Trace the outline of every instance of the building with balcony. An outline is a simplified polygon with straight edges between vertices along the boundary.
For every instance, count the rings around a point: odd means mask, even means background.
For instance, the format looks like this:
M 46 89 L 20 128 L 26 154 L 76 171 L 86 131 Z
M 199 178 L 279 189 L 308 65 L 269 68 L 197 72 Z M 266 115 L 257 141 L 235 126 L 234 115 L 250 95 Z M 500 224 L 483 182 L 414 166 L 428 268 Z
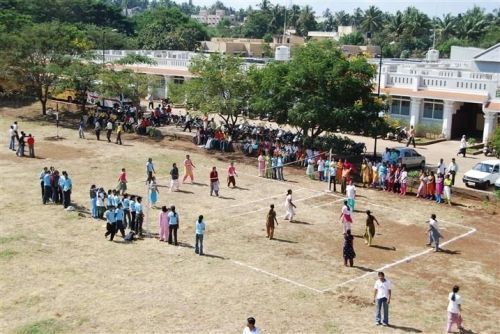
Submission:
M 500 43 L 486 50 L 474 48 L 452 47 L 450 59 L 436 59 L 432 61 L 388 59 L 383 61 L 380 76 L 380 92 L 389 96 L 391 101 L 390 112 L 391 116 L 417 128 L 422 125 L 440 128 L 443 136 L 447 139 L 459 138 L 464 134 L 468 137 L 478 138 L 484 142 L 490 139 L 498 125 L 500 109 Z M 378 59 L 373 59 L 373 63 L 378 63 Z M 373 81 L 378 81 L 378 76 Z
M 209 10 L 200 10 L 200 12 L 196 15 L 191 15 L 191 18 L 195 19 L 201 23 L 206 24 L 209 26 L 216 26 L 221 20 L 226 19 L 232 24 L 236 23 L 236 19 L 235 15 L 226 15 L 225 10 L 217 10 L 216 9 L 215 14 L 209 14 Z

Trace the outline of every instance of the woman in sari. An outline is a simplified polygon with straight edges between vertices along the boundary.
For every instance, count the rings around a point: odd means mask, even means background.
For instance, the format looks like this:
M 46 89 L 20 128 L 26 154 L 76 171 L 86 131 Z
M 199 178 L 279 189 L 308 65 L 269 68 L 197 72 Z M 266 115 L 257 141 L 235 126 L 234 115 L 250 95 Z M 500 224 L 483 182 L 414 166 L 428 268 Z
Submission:
M 426 179 L 425 171 L 422 169 L 419 174 L 419 181 L 420 183 L 418 188 L 416 197 L 418 198 L 420 197 L 425 198 L 426 196 L 426 183 L 427 177 Z
M 367 159 L 365 158 L 362 163 L 361 168 L 361 175 L 363 186 L 364 187 L 365 187 L 370 185 L 370 171 L 368 166 Z
M 435 183 L 435 176 L 433 171 L 431 171 L 427 181 L 427 193 L 428 197 L 427 198 L 431 200 L 434 200 L 435 188 L 436 190 Z

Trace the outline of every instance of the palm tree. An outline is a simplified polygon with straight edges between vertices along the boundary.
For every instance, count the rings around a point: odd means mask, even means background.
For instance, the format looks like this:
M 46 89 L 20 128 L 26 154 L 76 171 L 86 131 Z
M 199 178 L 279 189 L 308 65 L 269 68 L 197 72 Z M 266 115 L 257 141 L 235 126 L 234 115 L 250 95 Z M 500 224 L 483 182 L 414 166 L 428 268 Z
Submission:
M 387 29 L 388 32 L 391 38 L 396 41 L 403 35 L 405 26 L 404 24 L 404 20 L 403 15 L 400 11 L 397 11 L 395 15 L 391 16 L 388 22 Z
M 376 32 L 380 30 L 381 30 L 383 23 L 383 12 L 375 6 L 371 6 L 364 12 L 364 16 L 362 20 L 361 25 L 362 29 L 366 32 Z
M 414 7 L 408 7 L 403 14 L 403 20 L 405 28 L 405 33 L 409 36 L 413 36 L 414 38 L 421 37 L 425 35 L 430 37 L 430 33 L 429 31 L 431 27 L 431 22 L 428 16 Z
M 360 26 L 363 18 L 363 11 L 361 8 L 357 7 L 351 16 L 351 24 L 357 27 Z
M 456 31 L 456 28 L 457 18 L 448 13 L 441 18 L 437 17 L 433 20 L 433 24 L 436 30 L 439 31 L 439 35 L 440 39 L 445 40 L 446 40 L 455 35 Z
M 488 23 L 485 17 L 484 12 L 481 8 L 475 6 L 474 8 L 469 10 L 463 15 L 459 15 L 458 18 L 457 31 L 460 37 L 471 41 L 475 41 L 479 40 L 481 36 L 485 33 L 488 27 Z
M 307 5 L 303 7 L 298 20 L 297 24 L 301 35 L 303 36 L 307 36 L 308 31 L 314 30 L 316 27 L 317 23 L 314 16 L 314 12 L 312 8 L 308 5 Z
M 342 10 L 338 12 L 335 12 L 334 16 L 336 25 L 339 26 L 345 26 L 349 24 L 350 20 L 349 14 Z

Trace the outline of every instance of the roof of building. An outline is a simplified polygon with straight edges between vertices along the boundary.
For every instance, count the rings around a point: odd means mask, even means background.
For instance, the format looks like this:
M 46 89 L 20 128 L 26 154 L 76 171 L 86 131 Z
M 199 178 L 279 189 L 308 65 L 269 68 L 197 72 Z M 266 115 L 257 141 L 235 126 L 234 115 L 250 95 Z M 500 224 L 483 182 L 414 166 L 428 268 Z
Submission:
M 476 61 L 493 62 L 500 63 L 500 43 L 497 44 L 479 53 L 475 56 L 474 55 L 474 60 Z
M 308 33 L 308 37 L 328 37 L 333 38 L 337 36 L 337 32 L 316 31 L 309 31 Z
M 381 89 L 381 92 L 392 95 L 399 95 L 403 96 L 446 100 L 462 102 L 479 103 L 485 103 L 488 99 L 487 93 L 483 94 L 468 94 L 456 92 L 446 91 L 441 91 L 425 89 L 421 89 L 417 91 L 411 89 L 390 87 Z M 375 86 L 374 90 L 376 91 L 377 87 Z

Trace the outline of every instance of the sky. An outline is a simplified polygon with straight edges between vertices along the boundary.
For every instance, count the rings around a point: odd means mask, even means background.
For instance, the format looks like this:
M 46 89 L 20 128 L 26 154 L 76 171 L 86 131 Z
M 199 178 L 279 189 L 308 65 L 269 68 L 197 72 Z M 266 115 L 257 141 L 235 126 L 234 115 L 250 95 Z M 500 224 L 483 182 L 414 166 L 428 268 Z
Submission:
M 376 6 L 382 10 L 393 13 L 399 10 L 403 10 L 409 6 L 413 6 L 431 16 L 441 16 L 446 13 L 450 13 L 455 14 L 462 13 L 476 5 L 487 10 L 489 12 L 496 8 L 500 8 L 500 0 L 414 0 L 410 1 L 394 0 L 335 0 L 331 1 L 319 0 L 271 0 L 271 3 L 275 4 L 279 3 L 283 5 L 297 4 L 301 6 L 310 5 L 316 11 L 316 16 L 320 16 L 326 8 L 330 8 L 330 10 L 334 12 L 342 10 L 352 13 L 355 8 L 359 7 L 365 9 L 372 5 Z M 226 6 L 236 8 L 247 8 L 250 4 L 254 7 L 262 1 L 258 0 L 221 0 Z M 213 4 L 216 0 L 193 0 L 194 5 L 209 6 Z M 178 0 L 178 2 L 183 2 L 183 0 Z

